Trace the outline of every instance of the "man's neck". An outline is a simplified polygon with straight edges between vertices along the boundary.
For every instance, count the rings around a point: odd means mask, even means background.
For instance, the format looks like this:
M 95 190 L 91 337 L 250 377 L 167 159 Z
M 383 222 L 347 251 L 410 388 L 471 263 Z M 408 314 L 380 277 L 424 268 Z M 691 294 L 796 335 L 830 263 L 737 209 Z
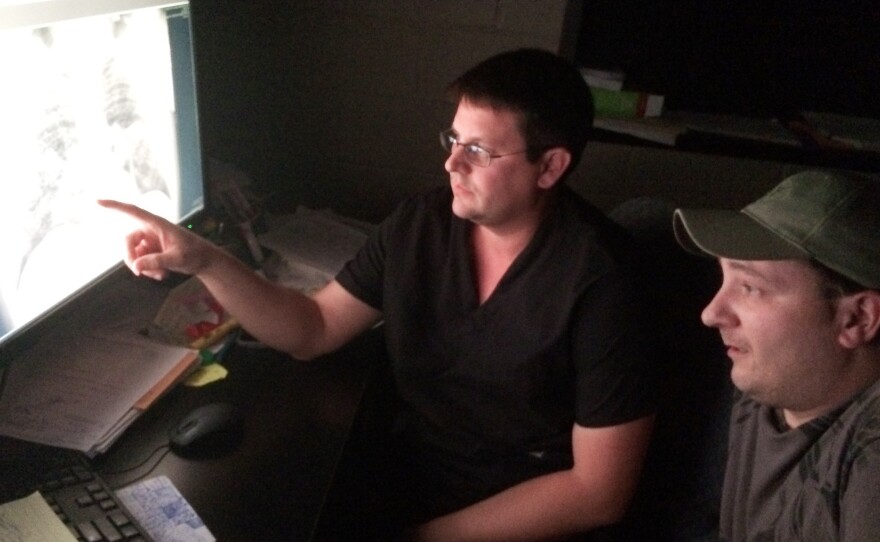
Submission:
M 475 254 L 492 258 L 513 259 L 529 244 L 539 224 L 525 224 L 515 229 L 498 229 L 474 224 L 472 235 L 472 241 Z
M 787 409 L 777 409 L 785 423 L 791 428 L 795 428 L 833 411 L 850 402 L 857 396 L 875 384 L 880 381 L 880 360 L 874 360 L 874 364 L 866 368 L 865 372 L 859 374 L 860 378 L 854 378 L 850 380 L 851 384 L 837 387 L 833 396 L 821 406 L 808 410 L 798 411 Z
M 535 201 L 533 206 L 526 211 L 513 218 L 497 224 L 482 224 L 474 223 L 473 232 L 474 247 L 490 248 L 496 253 L 516 256 L 531 240 L 543 220 L 548 208 L 552 206 L 558 192 L 554 190 L 546 192 L 540 199 Z
M 484 225 L 474 224 L 471 240 L 473 251 L 475 278 L 481 303 L 487 300 L 515 260 L 529 244 L 540 225 L 543 214 L 543 210 L 531 216 L 529 220 L 521 220 L 514 224 L 509 223 L 502 227 L 495 227 Z

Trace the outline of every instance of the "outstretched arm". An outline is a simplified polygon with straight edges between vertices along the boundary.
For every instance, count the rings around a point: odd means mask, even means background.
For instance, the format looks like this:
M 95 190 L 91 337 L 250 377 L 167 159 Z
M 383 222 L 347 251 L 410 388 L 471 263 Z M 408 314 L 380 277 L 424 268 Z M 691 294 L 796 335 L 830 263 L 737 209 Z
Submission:
M 574 466 L 570 469 L 533 478 L 466 508 L 428 522 L 418 529 L 413 539 L 420 541 L 475 541 L 494 540 L 517 541 L 546 540 L 582 532 L 618 521 L 622 518 L 635 492 L 648 446 L 653 425 L 653 415 L 613 427 L 587 428 L 575 425 L 572 431 Z
M 195 234 L 133 205 L 110 200 L 99 200 L 100 205 L 125 213 L 137 220 L 141 227 L 127 236 L 125 263 L 134 273 L 159 280 L 174 272 L 197 276 L 225 309 L 237 319 L 245 329 L 266 344 L 301 359 L 309 359 L 337 348 L 378 321 L 381 316 L 380 312 L 357 299 L 334 280 L 310 298 L 297 291 L 268 281 L 226 251 Z

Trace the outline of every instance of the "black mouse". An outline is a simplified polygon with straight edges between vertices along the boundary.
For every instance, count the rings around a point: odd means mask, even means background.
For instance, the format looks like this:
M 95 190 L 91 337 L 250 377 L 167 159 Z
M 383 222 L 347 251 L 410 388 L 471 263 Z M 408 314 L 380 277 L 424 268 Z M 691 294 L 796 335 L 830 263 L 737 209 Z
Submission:
M 230 451 L 237 446 L 243 437 L 244 419 L 240 408 L 232 404 L 223 402 L 204 404 L 185 414 L 169 432 L 170 447 L 176 454 L 184 457 L 207 456 L 216 456 Z

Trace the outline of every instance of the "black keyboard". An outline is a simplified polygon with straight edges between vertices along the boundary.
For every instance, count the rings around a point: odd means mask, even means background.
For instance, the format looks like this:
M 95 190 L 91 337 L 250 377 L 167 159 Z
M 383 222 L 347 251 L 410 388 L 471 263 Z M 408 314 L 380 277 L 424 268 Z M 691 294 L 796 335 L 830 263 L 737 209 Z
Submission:
M 38 446 L 29 446 L 26 453 L 17 453 L 0 458 L 0 499 L 4 502 L 26 497 L 38 491 L 78 541 L 88 542 L 151 542 L 151 538 L 116 496 L 114 492 L 92 467 L 84 455 L 71 450 Z

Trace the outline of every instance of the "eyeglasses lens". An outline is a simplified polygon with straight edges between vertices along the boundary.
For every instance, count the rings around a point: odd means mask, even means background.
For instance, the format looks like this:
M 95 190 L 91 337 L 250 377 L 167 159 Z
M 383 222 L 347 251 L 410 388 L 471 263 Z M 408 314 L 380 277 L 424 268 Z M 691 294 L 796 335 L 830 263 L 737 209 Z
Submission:
M 451 133 L 447 131 L 442 131 L 439 135 L 441 145 L 446 151 L 451 153 L 455 143 L 455 139 Z
M 491 160 L 491 156 L 489 152 L 475 144 L 462 144 L 465 160 L 471 164 L 483 167 L 488 166 Z M 455 145 L 460 144 L 457 140 L 453 132 L 447 130 L 440 133 L 440 141 L 441 145 L 447 152 L 451 153 Z

